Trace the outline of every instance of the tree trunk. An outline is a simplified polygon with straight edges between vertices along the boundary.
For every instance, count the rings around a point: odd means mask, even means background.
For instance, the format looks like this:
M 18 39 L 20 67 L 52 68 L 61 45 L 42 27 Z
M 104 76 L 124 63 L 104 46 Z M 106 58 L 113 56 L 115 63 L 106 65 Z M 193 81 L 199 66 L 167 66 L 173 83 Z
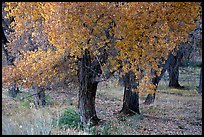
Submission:
M 167 69 L 168 67 L 169 69 L 170 60 L 169 56 L 165 62 L 165 64 L 161 64 L 159 65 L 163 68 L 162 69 L 160 76 L 158 76 L 156 75 L 156 71 L 152 71 L 152 74 L 156 76 L 156 77 L 152 79 L 152 83 L 156 86 L 155 92 L 160 81 L 165 73 Z M 149 105 L 153 103 L 154 103 L 155 98 L 156 94 L 155 93 L 153 94 L 148 94 L 146 98 L 144 103 L 145 105 Z
M 147 105 L 153 104 L 155 100 L 155 93 L 151 94 L 148 94 L 145 100 L 144 104 Z
M 45 94 L 45 89 L 43 87 L 33 86 L 34 96 L 34 105 L 36 109 L 41 108 L 39 107 L 44 107 L 46 105 Z
M 172 54 L 169 55 L 170 59 L 170 64 L 168 69 L 167 70 L 169 74 L 169 87 L 176 88 L 182 88 L 184 87 L 180 85 L 178 81 L 179 77 L 179 66 L 181 62 L 182 54 L 180 51 L 178 51 L 176 56 L 175 56 Z
M 79 80 L 80 84 L 79 91 L 79 100 L 78 104 L 80 116 L 80 122 L 83 124 L 88 124 L 94 125 L 98 124 L 99 119 L 96 114 L 95 105 L 95 99 L 98 82 L 95 82 L 94 80 L 95 76 L 92 74 L 94 74 L 90 69 L 92 66 L 91 62 L 91 58 L 88 50 L 85 50 L 85 53 L 82 58 L 79 62 Z
M 8 90 L 9 95 L 14 98 L 16 98 L 19 93 L 23 93 L 18 89 L 20 88 L 16 87 L 16 83 L 14 82 L 15 83 L 11 85 L 11 89 Z
M 2 53 L 3 51 L 2 55 L 4 55 L 5 61 L 4 59 L 4 64 L 1 65 L 14 65 L 13 61 L 14 63 L 14 57 L 10 55 L 9 54 L 8 50 L 5 48 L 7 47 L 5 47 L 8 42 L 8 41 L 3 30 L 3 26 L 2 29 Z
M 148 94 L 146 99 L 144 103 L 145 105 L 149 105 L 153 103 L 154 103 L 155 97 L 155 93 L 151 94 Z M 154 78 L 152 78 L 152 83 L 156 86 L 155 91 L 156 92 L 157 87 L 160 80 L 159 81 L 159 76 L 156 76 L 156 71 L 153 71 L 153 72 L 156 77 Z M 162 72 L 163 70 L 164 70 L 163 68 Z M 163 72 L 163 73 L 164 73 L 165 72 Z
M 124 88 L 125 86 L 124 91 L 123 104 L 122 111 L 121 109 L 120 113 L 125 114 L 133 115 L 137 113 L 140 114 L 139 107 L 139 94 L 137 92 L 133 92 L 132 90 L 134 85 L 137 86 L 135 82 L 135 78 L 133 74 L 133 73 L 130 72 L 128 73 L 123 77 L 124 83 Z M 136 88 L 135 86 L 134 88 Z
M 201 66 L 200 77 L 199 86 L 198 93 L 202 95 L 202 68 Z

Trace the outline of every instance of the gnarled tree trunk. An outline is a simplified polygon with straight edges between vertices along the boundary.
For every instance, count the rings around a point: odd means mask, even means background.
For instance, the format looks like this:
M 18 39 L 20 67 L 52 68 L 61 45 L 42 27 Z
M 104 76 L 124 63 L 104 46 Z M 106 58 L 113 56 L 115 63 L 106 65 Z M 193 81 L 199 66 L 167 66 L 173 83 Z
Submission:
M 120 113 L 125 114 L 133 115 L 137 113 L 140 114 L 139 107 L 139 95 L 138 93 L 133 91 L 133 88 L 137 88 L 134 86 L 137 86 L 135 82 L 135 75 L 134 77 L 133 73 L 130 72 L 128 73 L 124 76 L 123 77 L 124 89 L 123 106 L 121 111 L 120 112 Z
M 170 53 L 169 58 L 170 58 L 170 62 L 169 66 L 167 70 L 169 74 L 169 87 L 176 88 L 182 88 L 184 87 L 180 85 L 178 81 L 179 79 L 179 68 L 181 61 L 183 55 L 181 51 L 179 50 L 176 55 L 175 57 L 174 55 Z
M 97 88 L 98 82 L 95 82 L 95 77 L 94 72 L 91 71 L 92 69 L 91 69 L 93 64 L 91 64 L 91 58 L 88 50 L 85 50 L 85 53 L 79 62 L 79 80 L 80 84 L 79 91 L 79 100 L 78 104 L 80 116 L 80 121 L 82 124 L 86 124 L 90 122 L 91 125 L 95 125 L 98 124 L 99 119 L 96 114 L 95 105 L 95 99 Z M 97 69 L 93 69 L 95 72 L 96 70 Z

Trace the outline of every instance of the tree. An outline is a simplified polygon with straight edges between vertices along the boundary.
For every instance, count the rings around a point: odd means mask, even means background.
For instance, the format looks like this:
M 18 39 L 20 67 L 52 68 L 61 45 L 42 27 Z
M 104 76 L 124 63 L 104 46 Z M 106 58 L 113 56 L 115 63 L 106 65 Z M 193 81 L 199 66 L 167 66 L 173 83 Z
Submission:
M 177 46 L 180 41 L 185 41 L 187 33 L 193 30 L 195 26 L 194 21 L 197 17 L 200 10 L 198 3 L 138 3 L 120 4 L 116 6 L 114 3 L 88 3 L 66 3 L 62 2 L 56 3 L 42 3 L 44 2 L 28 3 L 19 2 L 15 3 L 8 3 L 7 11 L 10 11 L 8 16 L 14 16 L 15 22 L 12 26 L 16 31 L 13 38 L 12 43 L 23 34 L 22 30 L 26 31 L 36 27 L 37 20 L 41 19 L 44 28 L 43 35 L 47 35 L 48 41 L 56 47 L 56 50 L 44 50 L 40 49 L 32 51 L 23 51 L 20 60 L 15 62 L 16 67 L 3 69 L 5 74 L 3 78 L 5 83 L 14 80 L 18 83 L 22 83 L 29 87 L 33 85 L 42 86 L 53 85 L 67 76 L 71 77 L 79 77 L 79 106 L 81 122 L 87 124 L 90 120 L 94 125 L 98 120 L 95 113 L 95 95 L 97 88 L 98 79 L 104 75 L 104 70 L 109 68 L 110 74 L 122 67 L 121 76 L 130 72 L 136 76 L 136 80 L 139 84 L 137 87 L 138 92 L 145 92 L 149 93 L 154 92 L 155 87 L 151 82 L 152 75 L 150 69 L 156 70 L 159 77 L 162 68 L 158 67 L 160 60 L 165 57 Z M 18 72 L 14 75 L 8 75 L 12 71 Z M 36 32 L 31 37 L 38 35 Z M 87 95 L 91 95 L 90 99 Z M 90 111 L 83 111 L 86 109 Z
M 9 43 L 6 36 L 5 33 L 6 31 L 8 35 L 9 33 L 13 32 L 13 30 L 8 28 L 9 24 L 14 20 L 11 18 L 7 20 L 6 20 L 3 15 L 2 18 L 2 66 L 14 65 L 14 59 L 15 57 L 10 54 L 7 48 L 7 44 Z M 17 86 L 16 88 L 16 83 L 12 83 L 9 90 L 8 91 L 9 95 L 14 98 L 16 97 L 18 93 L 22 93 L 21 92 Z M 5 3 L 2 3 L 2 9 L 4 9 L 5 5 Z M 6 14 L 4 10 L 2 10 L 2 14 L 4 15 Z
M 182 57 L 182 53 L 178 51 L 176 54 L 176 56 L 175 56 L 172 54 L 169 55 L 170 59 L 170 63 L 168 68 L 167 70 L 169 74 L 169 87 L 178 88 L 182 88 L 184 87 L 180 85 L 178 81 L 179 77 L 179 66 L 181 62 L 182 61 L 180 61 Z
M 79 109 L 82 117 L 79 118 L 81 118 L 81 122 L 85 124 L 89 122 L 93 123 L 95 126 L 99 120 L 99 119 L 96 114 L 95 107 L 95 99 L 98 82 L 94 80 L 96 74 L 100 73 L 100 65 L 94 66 L 97 67 L 92 69 L 99 72 L 93 72 L 88 68 L 92 68 L 91 61 L 90 52 L 87 50 L 85 50 L 85 53 L 79 62 L 79 80 L 80 84 L 79 95 Z
M 134 92 L 133 89 L 135 89 L 138 85 L 135 80 L 136 79 L 134 73 L 130 72 L 126 74 L 123 77 L 124 89 L 123 106 L 121 111 L 120 112 L 120 113 L 125 114 L 134 115 L 136 113 L 140 114 L 139 105 L 139 94 L 138 92 Z
M 42 107 L 46 105 L 45 95 L 45 91 L 44 87 L 40 87 L 36 85 L 35 85 L 32 87 L 34 92 L 34 97 L 33 95 L 34 99 L 34 105 L 37 110 L 39 107 Z
M 152 79 L 152 83 L 157 87 L 165 72 L 168 70 L 169 76 L 169 87 L 178 88 L 185 88 L 182 86 L 180 86 L 179 81 L 179 67 L 181 66 L 185 66 L 187 61 L 189 61 L 191 56 L 191 54 L 196 52 L 195 48 L 202 48 L 200 47 L 202 44 L 202 23 L 200 18 L 197 22 L 196 20 L 196 27 L 193 32 L 188 35 L 188 39 L 186 43 L 181 42 L 178 47 L 178 50 L 176 47 L 174 50 L 174 55 L 173 53 L 169 53 L 168 57 L 165 64 L 164 65 L 160 64 L 162 67 L 161 75 L 159 76 L 154 76 L 156 77 Z M 148 94 L 146 100 L 145 99 L 145 104 L 150 104 L 154 102 L 155 98 L 155 93 L 151 94 Z M 200 17 L 201 19 L 201 14 Z
M 148 94 L 145 100 L 144 104 L 148 105 L 154 103 L 155 98 L 156 94 L 156 91 L 159 83 L 166 71 L 169 66 L 170 59 L 168 57 L 165 64 L 161 64 L 162 70 L 160 75 L 158 76 L 156 75 L 156 71 L 152 71 L 153 75 L 155 75 L 155 77 L 151 79 L 153 85 L 154 83 L 155 86 L 155 90 L 154 88 L 155 92 L 152 94 Z

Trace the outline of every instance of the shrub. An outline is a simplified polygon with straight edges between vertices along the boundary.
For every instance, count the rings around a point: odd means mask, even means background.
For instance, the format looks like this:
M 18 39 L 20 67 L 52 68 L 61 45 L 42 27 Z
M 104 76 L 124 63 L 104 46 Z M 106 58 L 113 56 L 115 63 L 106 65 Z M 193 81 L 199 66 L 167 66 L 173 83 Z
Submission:
M 68 109 L 65 109 L 63 113 L 59 118 L 57 121 L 57 124 L 56 121 L 55 121 L 54 125 L 58 124 L 56 125 L 59 126 L 61 128 L 78 128 L 79 126 L 80 119 L 79 115 L 75 110 L 71 108 L 66 108 Z

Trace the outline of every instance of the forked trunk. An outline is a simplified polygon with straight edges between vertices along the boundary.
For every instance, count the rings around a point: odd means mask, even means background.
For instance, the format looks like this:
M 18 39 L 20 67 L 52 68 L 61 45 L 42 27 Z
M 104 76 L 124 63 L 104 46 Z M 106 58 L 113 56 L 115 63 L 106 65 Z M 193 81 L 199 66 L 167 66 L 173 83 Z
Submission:
M 90 70 L 91 66 L 91 58 L 89 54 L 88 50 L 85 50 L 85 53 L 82 58 L 79 62 L 79 80 L 80 84 L 79 91 L 79 100 L 78 104 L 80 116 L 80 122 L 83 124 L 88 124 L 94 125 L 98 124 L 99 119 L 98 118 L 96 114 L 95 105 L 95 99 L 97 88 L 98 82 L 95 82 L 94 79 L 93 72 Z

